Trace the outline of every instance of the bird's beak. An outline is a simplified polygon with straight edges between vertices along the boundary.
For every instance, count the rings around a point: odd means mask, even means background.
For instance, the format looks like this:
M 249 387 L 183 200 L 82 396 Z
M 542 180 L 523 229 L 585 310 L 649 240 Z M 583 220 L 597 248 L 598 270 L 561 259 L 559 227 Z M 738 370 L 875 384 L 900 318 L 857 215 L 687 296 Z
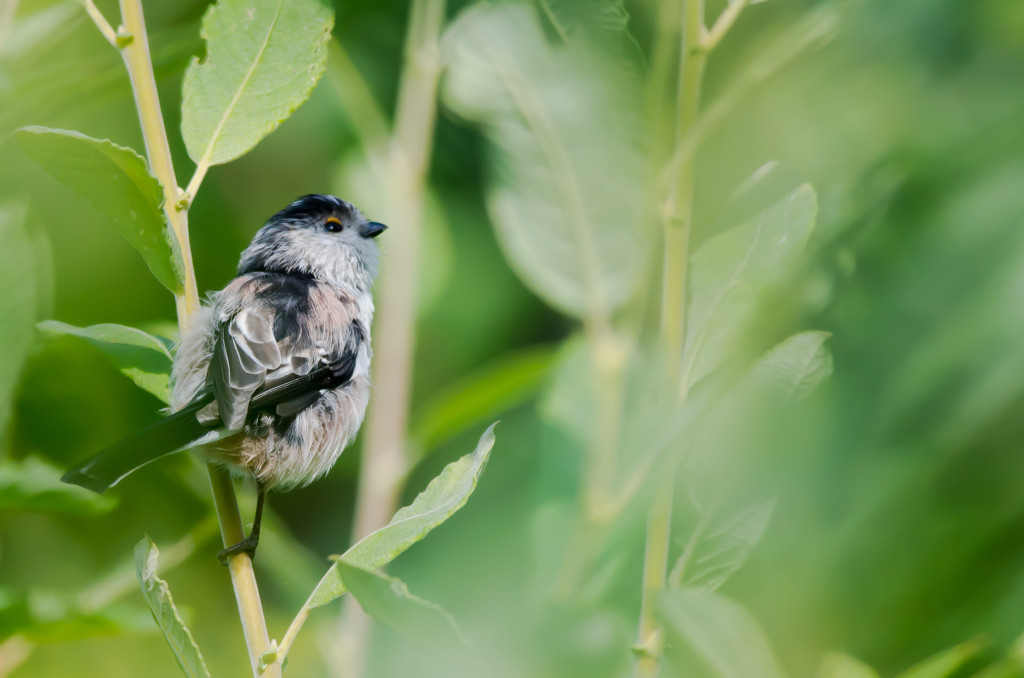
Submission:
M 378 222 L 367 222 L 361 227 L 360 234 L 365 238 L 375 238 L 385 230 L 387 229 L 387 226 Z

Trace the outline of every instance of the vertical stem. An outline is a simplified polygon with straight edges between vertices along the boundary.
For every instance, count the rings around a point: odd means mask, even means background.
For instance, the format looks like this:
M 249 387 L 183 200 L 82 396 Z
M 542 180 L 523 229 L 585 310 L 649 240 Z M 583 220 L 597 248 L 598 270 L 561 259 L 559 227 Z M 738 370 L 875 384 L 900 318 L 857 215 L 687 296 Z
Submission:
M 661 339 L 669 374 L 678 374 L 685 337 L 686 288 L 689 241 L 693 215 L 695 159 L 691 157 L 679 167 L 678 176 L 673 178 L 663 220 L 664 236 L 664 250 L 661 325 Z M 670 466 L 649 510 L 642 589 L 642 600 L 637 639 L 638 656 L 634 675 L 638 678 L 652 678 L 658 675 L 665 636 L 655 613 L 656 602 L 665 587 L 670 542 L 675 468 Z M 683 7 L 679 81 L 677 90 L 675 144 L 681 144 L 697 120 L 706 55 L 701 45 L 704 32 L 704 0 L 686 0 Z
M 184 266 L 184 294 L 176 297 L 179 323 L 183 328 L 187 325 L 189 318 L 199 306 L 199 301 L 189 242 L 187 212 L 178 207 L 180 192 L 175 176 L 166 132 L 161 111 L 143 14 L 141 0 L 121 0 L 120 5 L 124 26 L 130 37 L 128 44 L 122 48 L 121 52 L 132 86 L 151 170 L 162 185 L 165 199 L 164 210 L 181 252 Z
M 122 55 L 131 83 L 151 170 L 162 185 L 165 199 L 164 210 L 181 253 L 184 266 L 184 293 L 176 297 L 179 323 L 183 330 L 200 305 L 190 249 L 186 205 L 180 202 L 181 193 L 175 175 L 151 60 L 141 0 L 120 0 L 122 18 L 127 35 L 120 44 Z M 254 676 L 277 678 L 281 675 L 280 664 L 274 664 L 260 671 L 260 656 L 271 647 L 250 556 L 243 553 L 231 557 L 228 564 Z M 225 546 L 239 542 L 244 536 L 233 486 L 229 474 L 210 464 L 209 477 Z
M 241 620 L 253 675 L 266 677 L 281 677 L 281 666 L 275 662 L 264 670 L 260 670 L 260 656 L 270 649 L 269 635 L 263 614 L 260 596 L 249 555 L 244 553 L 228 558 L 228 566 Z M 227 546 L 240 542 L 245 536 L 234 489 L 229 472 L 211 463 L 208 467 L 210 483 L 219 520 L 223 543 Z
M 391 186 L 388 220 L 395 229 L 396 237 L 388 240 L 385 267 L 378 285 L 379 312 L 374 326 L 375 346 L 374 369 L 375 393 L 369 410 L 356 503 L 353 538 L 358 539 L 386 524 L 396 508 L 401 481 L 408 469 L 406 441 L 415 334 L 418 263 L 425 198 L 425 176 L 431 149 L 436 110 L 435 99 L 440 66 L 438 38 L 444 18 L 445 0 L 415 0 L 412 6 L 406 45 L 406 59 L 400 83 L 394 130 L 388 154 Z M 344 601 L 335 669 L 337 675 L 353 678 L 363 675 L 371 622 L 351 600 Z

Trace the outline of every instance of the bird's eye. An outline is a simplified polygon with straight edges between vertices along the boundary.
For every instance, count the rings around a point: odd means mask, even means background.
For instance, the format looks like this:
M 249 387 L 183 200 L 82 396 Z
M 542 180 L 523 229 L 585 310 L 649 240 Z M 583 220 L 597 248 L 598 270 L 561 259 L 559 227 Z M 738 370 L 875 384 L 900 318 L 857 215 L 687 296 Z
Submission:
M 343 226 L 340 220 L 334 217 L 330 217 L 324 221 L 323 227 L 327 232 L 334 233 L 340 232 L 343 228 Z

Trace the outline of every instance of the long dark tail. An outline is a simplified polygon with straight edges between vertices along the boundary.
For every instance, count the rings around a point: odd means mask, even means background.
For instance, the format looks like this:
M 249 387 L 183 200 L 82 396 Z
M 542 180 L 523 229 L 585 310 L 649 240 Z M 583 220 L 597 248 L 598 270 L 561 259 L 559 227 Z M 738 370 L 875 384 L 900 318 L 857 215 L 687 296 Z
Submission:
M 199 396 L 183 410 L 175 413 L 102 451 L 64 474 L 62 481 L 101 493 L 135 470 L 161 457 L 192 447 L 209 434 L 219 431 L 227 435 L 232 433 L 221 428 L 215 423 L 205 426 L 198 421 L 196 414 L 214 399 L 212 393 L 206 392 Z M 320 367 L 297 379 L 262 390 L 255 394 L 250 402 L 250 413 L 272 408 L 292 400 L 306 393 L 339 387 L 351 379 L 355 364 L 356 354 L 347 352 L 339 364 Z
M 199 410 L 211 401 L 212 397 L 194 402 L 184 409 L 168 416 L 160 421 L 114 444 L 66 472 L 62 478 L 63 482 L 74 484 L 101 493 L 138 468 L 166 455 L 189 448 L 194 443 L 212 430 L 199 423 L 196 416 Z

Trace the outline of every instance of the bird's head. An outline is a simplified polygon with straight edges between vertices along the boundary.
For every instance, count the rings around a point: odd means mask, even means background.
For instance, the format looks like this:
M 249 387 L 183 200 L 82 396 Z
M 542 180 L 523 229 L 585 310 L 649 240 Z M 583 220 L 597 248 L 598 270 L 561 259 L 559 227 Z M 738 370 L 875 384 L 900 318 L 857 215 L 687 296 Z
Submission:
M 376 275 L 379 255 L 375 238 L 387 228 L 382 224 L 370 221 L 351 203 L 330 195 L 310 194 L 297 199 L 272 217 L 256 235 L 248 248 L 243 252 L 239 266 L 239 274 L 260 271 L 310 276 L 328 282 L 368 289 Z

